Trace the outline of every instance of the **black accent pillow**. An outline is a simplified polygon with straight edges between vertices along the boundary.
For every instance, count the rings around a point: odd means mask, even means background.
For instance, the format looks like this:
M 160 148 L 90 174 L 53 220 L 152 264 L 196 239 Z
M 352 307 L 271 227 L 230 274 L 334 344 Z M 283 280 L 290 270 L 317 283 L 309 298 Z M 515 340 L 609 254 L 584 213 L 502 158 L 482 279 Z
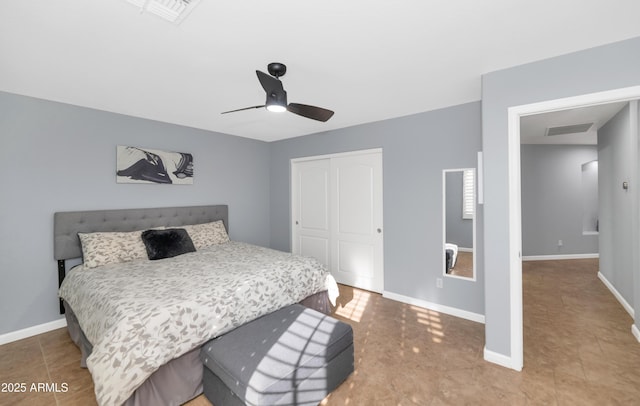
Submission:
M 149 260 L 155 260 L 174 257 L 180 255 L 190 252 L 195 252 L 196 250 L 192 241 L 185 229 L 174 228 L 176 229 L 152 230 L 147 230 L 142 233 L 142 239 L 146 248 L 147 253 Z

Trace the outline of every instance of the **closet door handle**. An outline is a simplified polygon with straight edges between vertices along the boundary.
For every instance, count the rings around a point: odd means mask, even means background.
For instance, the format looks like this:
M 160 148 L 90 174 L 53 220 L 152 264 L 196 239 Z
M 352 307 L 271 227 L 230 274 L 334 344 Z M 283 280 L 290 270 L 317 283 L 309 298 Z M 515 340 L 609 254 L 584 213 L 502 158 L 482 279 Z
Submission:
M 380 233 L 382 233 L 382 229 L 381 228 L 377 228 L 377 232 Z

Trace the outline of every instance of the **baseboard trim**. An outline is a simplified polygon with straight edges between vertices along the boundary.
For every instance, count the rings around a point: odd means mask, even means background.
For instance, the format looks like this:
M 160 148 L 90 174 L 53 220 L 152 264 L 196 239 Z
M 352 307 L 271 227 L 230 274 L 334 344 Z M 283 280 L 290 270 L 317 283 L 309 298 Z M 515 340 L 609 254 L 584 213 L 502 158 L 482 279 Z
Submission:
M 557 260 L 580 259 L 588 259 L 599 258 L 599 253 L 587 253 L 585 254 L 579 254 L 545 255 L 523 256 L 522 259 L 524 261 L 534 261 L 553 260 Z
M 483 315 L 467 311 L 444 305 L 434 303 L 423 300 L 410 297 L 387 291 L 383 291 L 383 297 L 396 301 L 408 304 L 443 313 L 468 320 L 485 324 L 485 316 Z
M 522 365 L 515 365 L 515 362 L 512 357 L 491 351 L 484 347 L 483 354 L 484 360 L 504 367 L 518 371 L 522 371 Z
M 629 314 L 633 319 L 635 313 L 633 308 L 607 279 L 601 272 L 598 272 L 598 277 L 620 303 L 623 307 Z
M 633 336 L 638 340 L 636 341 L 640 342 L 640 331 L 636 326 L 634 323 L 631 327 L 631 329 Z
M 65 327 L 67 326 L 66 318 L 62 318 L 51 322 L 46 323 L 11 332 L 0 335 L 0 345 L 6 344 L 12 342 L 44 333 L 57 329 Z

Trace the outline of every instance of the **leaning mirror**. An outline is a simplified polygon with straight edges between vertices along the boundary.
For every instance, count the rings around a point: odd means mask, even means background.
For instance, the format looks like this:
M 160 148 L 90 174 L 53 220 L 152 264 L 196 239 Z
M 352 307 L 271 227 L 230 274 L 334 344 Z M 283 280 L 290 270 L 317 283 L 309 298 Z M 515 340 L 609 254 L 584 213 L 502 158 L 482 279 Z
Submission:
M 475 280 L 475 257 L 474 253 L 475 241 L 475 213 L 476 177 L 474 168 L 462 168 L 458 169 L 443 169 L 443 268 L 445 276 Z

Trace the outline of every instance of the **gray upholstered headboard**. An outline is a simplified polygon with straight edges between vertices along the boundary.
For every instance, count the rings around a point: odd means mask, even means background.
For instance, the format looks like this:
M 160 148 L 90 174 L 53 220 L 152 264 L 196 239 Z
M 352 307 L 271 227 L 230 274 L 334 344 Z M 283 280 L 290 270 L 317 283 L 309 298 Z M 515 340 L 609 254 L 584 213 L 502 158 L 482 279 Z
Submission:
M 78 233 L 117 231 L 128 231 L 141 230 L 163 226 L 175 227 L 185 225 L 205 223 L 222 219 L 227 230 L 229 230 L 228 215 L 228 205 L 210 205 L 208 206 L 173 207 L 155 208 L 107 210 L 87 211 L 59 212 L 54 213 L 54 256 L 57 261 L 76 258 L 80 258 L 82 254 Z
M 208 206 L 166 207 L 160 208 L 124 209 L 87 211 L 55 212 L 54 217 L 54 256 L 58 263 L 58 278 L 60 286 L 66 274 L 65 260 L 79 258 L 83 255 L 78 233 L 142 230 L 162 226 L 174 227 L 222 220 L 228 233 L 228 205 L 210 205 Z M 64 314 L 64 306 L 60 298 L 60 313 Z

